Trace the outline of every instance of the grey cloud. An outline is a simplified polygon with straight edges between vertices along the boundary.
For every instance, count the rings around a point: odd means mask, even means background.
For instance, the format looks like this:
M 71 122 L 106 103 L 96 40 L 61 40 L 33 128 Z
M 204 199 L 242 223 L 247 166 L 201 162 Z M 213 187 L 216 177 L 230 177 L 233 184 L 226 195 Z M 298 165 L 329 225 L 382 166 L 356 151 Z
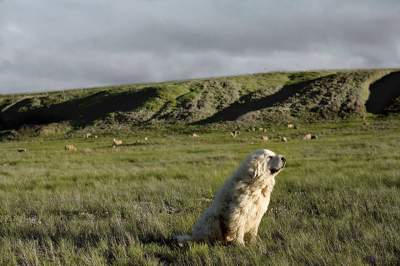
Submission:
M 50 89 L 165 80 L 277 70 L 336 68 L 351 67 L 375 67 L 398 66 L 400 59 L 400 4 L 396 1 L 351 0 L 346 2 L 329 0 L 269 1 L 254 1 L 208 0 L 204 1 L 152 0 L 123 1 L 93 0 L 83 1 L 73 0 L 43 1 L 13 0 L 1 2 L 0 19 L 0 93 L 34 89 Z

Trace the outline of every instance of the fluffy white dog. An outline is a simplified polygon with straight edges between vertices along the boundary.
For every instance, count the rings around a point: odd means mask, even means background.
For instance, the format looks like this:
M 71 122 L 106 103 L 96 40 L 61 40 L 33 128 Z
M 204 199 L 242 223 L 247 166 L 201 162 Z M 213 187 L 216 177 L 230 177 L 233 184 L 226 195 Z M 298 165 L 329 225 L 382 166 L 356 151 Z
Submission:
M 192 235 L 179 236 L 177 239 L 179 243 L 187 241 L 202 241 L 211 242 L 220 241 L 226 243 L 236 243 L 242 245 L 246 243 L 254 242 L 257 238 L 258 228 L 262 218 L 268 207 L 270 201 L 270 197 L 275 183 L 275 176 L 285 167 L 286 159 L 281 155 L 277 155 L 272 151 L 265 149 L 260 149 L 249 155 L 242 163 L 233 175 L 225 182 L 223 186 L 217 193 L 210 207 L 204 211 L 197 223 L 193 226 Z

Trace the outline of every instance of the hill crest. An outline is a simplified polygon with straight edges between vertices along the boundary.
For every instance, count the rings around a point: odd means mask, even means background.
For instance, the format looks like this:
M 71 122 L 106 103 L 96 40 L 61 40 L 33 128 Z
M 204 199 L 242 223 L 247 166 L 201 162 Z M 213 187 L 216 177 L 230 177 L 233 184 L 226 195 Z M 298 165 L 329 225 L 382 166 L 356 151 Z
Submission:
M 381 69 L 376 70 L 289 72 L 260 73 L 249 75 L 148 84 L 139 84 L 36 94 L 0 95 L 0 129 L 15 129 L 25 125 L 41 125 L 51 123 L 69 123 L 74 127 L 83 127 L 104 124 L 128 124 L 132 125 L 155 124 L 202 124 L 231 122 L 244 123 L 284 122 L 300 120 L 305 121 L 313 121 L 321 119 L 341 119 L 353 116 L 364 116 L 369 113 L 376 114 L 396 113 L 400 111 L 400 70 Z

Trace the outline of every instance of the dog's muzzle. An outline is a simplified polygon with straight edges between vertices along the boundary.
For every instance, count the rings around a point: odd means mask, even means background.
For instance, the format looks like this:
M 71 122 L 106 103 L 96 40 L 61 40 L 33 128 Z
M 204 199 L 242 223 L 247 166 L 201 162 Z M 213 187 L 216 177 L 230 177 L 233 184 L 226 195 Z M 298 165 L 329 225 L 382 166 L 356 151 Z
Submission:
M 280 162 L 281 166 L 278 168 L 271 168 L 270 170 L 271 174 L 274 174 L 278 172 L 284 168 L 286 164 L 286 160 L 282 155 L 280 158 Z

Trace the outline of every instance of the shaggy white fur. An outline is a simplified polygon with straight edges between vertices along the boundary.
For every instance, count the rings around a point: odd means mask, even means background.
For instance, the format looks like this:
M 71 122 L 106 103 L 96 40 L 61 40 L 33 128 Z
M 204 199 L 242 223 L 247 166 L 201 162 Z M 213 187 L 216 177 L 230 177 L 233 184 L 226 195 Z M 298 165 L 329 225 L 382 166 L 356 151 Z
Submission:
M 203 241 L 212 242 L 219 241 L 227 243 L 235 243 L 243 245 L 246 243 L 254 242 L 257 238 L 258 228 L 262 218 L 268 207 L 270 201 L 270 197 L 275 183 L 275 177 L 282 169 L 285 165 L 286 161 L 282 155 L 277 155 L 272 151 L 264 149 L 260 149 L 249 155 L 242 163 L 233 175 L 227 180 L 223 186 L 217 193 L 210 207 L 206 209 L 197 222 L 193 227 L 191 236 L 187 235 L 178 237 L 178 242 L 193 241 Z

